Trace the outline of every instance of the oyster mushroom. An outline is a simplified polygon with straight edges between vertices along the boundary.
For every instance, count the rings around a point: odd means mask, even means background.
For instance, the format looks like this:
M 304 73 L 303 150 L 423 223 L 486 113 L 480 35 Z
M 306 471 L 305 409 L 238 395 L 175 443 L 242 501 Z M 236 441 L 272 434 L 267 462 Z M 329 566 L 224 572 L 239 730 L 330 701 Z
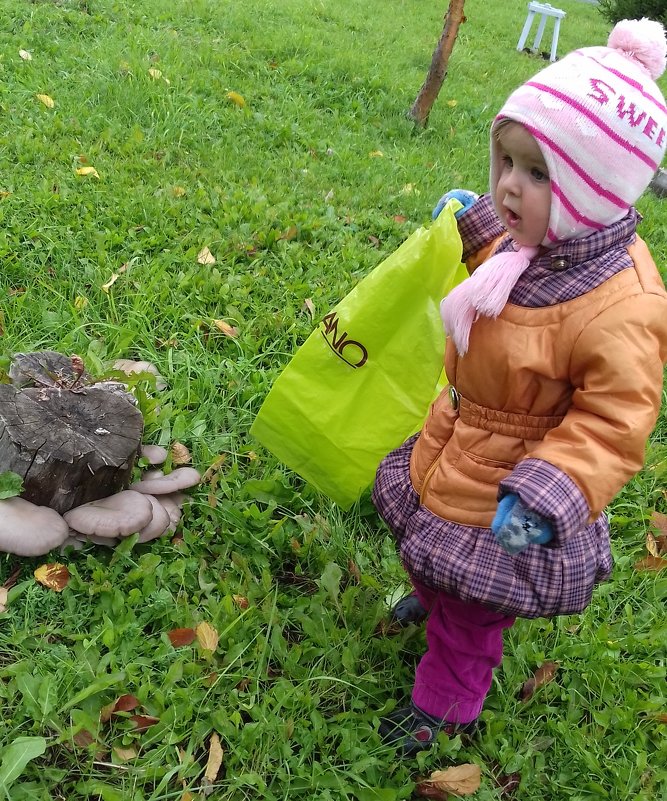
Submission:
M 157 496 L 166 495 L 197 485 L 201 481 L 201 476 L 199 472 L 193 468 L 187 467 L 174 469 L 170 474 L 154 477 L 145 477 L 142 480 L 131 485 L 130 489 L 139 493 L 157 495 Z
M 118 359 L 113 364 L 113 368 L 128 375 L 148 372 L 156 377 L 156 388 L 161 391 L 168 387 L 164 378 L 159 372 L 156 366 L 150 362 L 146 361 L 138 361 L 126 359 Z
M 167 460 L 168 452 L 165 448 L 155 445 L 142 445 L 140 453 L 141 457 L 146 458 L 151 465 L 161 465 Z
M 170 514 L 163 504 L 155 497 L 151 495 L 145 495 L 152 507 L 152 519 L 139 533 L 139 542 L 143 543 L 148 542 L 161 536 L 167 531 L 171 524 Z
M 61 515 L 51 508 L 37 505 L 18 497 L 0 500 L 0 551 L 21 556 L 37 556 L 45 554 L 51 550 L 60 546 L 67 540 L 69 532 L 67 524 Z
M 66 512 L 63 516 L 69 527 L 90 538 L 94 536 L 105 537 L 122 537 L 140 531 L 151 522 L 153 515 L 153 506 L 144 494 L 129 490 L 125 490 L 109 497 L 90 502 Z
M 176 528 L 182 516 L 182 507 L 188 496 L 181 492 L 177 492 L 167 495 L 162 495 L 157 498 L 161 505 L 165 508 L 169 515 L 170 519 L 169 530 L 174 531 Z

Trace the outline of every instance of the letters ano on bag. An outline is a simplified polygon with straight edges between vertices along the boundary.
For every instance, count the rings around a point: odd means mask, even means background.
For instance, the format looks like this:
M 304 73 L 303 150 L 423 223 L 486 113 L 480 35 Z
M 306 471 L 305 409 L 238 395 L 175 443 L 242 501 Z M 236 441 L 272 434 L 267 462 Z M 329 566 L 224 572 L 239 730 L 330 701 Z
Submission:
M 335 312 L 331 312 L 322 319 L 320 331 L 324 339 L 334 354 L 351 367 L 356 368 L 362 367 L 366 362 L 368 358 L 368 352 L 364 345 L 358 341 L 348 338 L 348 331 L 338 332 L 339 322 L 338 316 Z

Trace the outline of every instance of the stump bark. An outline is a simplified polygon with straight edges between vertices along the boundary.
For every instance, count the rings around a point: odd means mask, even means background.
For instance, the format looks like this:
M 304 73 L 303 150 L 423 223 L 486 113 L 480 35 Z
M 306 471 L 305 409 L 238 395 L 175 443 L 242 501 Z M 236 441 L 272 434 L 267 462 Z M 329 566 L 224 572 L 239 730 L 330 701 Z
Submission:
M 18 354 L 9 374 L 16 383 L 0 385 L 0 472 L 10 470 L 23 477 L 24 487 L 21 497 L 36 504 L 51 507 L 61 514 L 86 502 L 111 495 L 128 486 L 143 434 L 143 418 L 129 394 L 118 390 L 118 385 L 86 384 L 90 377 L 79 370 L 75 361 L 54 353 Z

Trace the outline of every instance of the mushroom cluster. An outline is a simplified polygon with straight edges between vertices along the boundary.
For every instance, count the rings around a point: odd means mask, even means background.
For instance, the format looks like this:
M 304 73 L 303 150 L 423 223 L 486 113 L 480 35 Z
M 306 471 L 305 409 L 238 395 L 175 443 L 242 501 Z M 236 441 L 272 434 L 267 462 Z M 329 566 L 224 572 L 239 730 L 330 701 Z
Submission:
M 37 505 L 19 497 L 0 500 L 0 551 L 29 557 L 42 555 L 55 548 L 71 546 L 79 550 L 86 541 L 113 547 L 126 537 L 138 533 L 140 542 L 145 543 L 174 531 L 180 520 L 183 506 L 188 497 L 183 491 L 197 485 L 201 479 L 200 472 L 190 467 L 178 467 L 166 475 L 158 468 L 166 462 L 169 454 L 165 448 L 154 445 L 141 445 L 140 455 L 152 468 L 144 472 L 139 481 L 112 495 L 80 505 L 61 514 L 52 508 Z M 121 365 L 117 362 L 113 367 L 127 372 L 151 372 L 161 379 L 153 365 L 146 362 L 126 362 Z

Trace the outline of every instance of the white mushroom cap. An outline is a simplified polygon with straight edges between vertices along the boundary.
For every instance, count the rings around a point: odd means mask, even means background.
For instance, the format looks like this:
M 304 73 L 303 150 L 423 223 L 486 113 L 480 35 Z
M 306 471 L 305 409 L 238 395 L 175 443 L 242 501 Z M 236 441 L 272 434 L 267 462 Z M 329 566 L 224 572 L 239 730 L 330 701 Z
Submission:
M 95 535 L 103 537 L 111 537 L 126 536 L 141 530 L 152 520 L 153 512 L 152 504 L 143 494 L 129 490 L 125 490 L 109 497 L 93 501 L 66 512 L 63 517 L 72 529 L 88 536 Z
M 146 478 L 131 485 L 130 489 L 140 493 L 158 495 L 165 495 L 197 485 L 201 481 L 201 476 L 199 472 L 193 468 L 189 467 L 182 467 L 174 470 L 167 475 L 153 478 Z
M 21 556 L 36 556 L 45 554 L 64 543 L 68 536 L 69 529 L 62 516 L 54 510 L 47 507 L 37 505 L 18 497 L 0 500 L 0 551 Z
M 150 362 L 146 361 L 138 361 L 126 359 L 118 359 L 113 364 L 113 368 L 128 375 L 133 374 L 146 372 L 150 373 L 156 377 L 156 389 L 163 390 L 167 388 L 166 382 L 156 366 Z
M 140 456 L 147 459 L 150 464 L 155 465 L 161 465 L 167 460 L 168 452 L 165 448 L 157 445 L 142 445 L 140 453 Z
M 139 532 L 139 542 L 143 543 L 148 542 L 164 534 L 170 526 L 171 521 L 169 513 L 166 508 L 162 505 L 158 499 L 151 495 L 145 495 L 152 507 L 152 521 Z

